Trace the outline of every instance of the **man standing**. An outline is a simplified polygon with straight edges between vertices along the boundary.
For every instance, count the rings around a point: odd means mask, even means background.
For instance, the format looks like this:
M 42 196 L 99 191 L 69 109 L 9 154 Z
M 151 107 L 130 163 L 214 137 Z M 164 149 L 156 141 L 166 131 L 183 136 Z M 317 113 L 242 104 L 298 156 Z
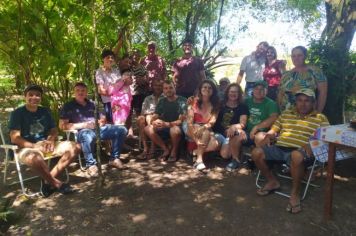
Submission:
M 43 93 L 42 87 L 35 85 L 30 85 L 24 90 L 25 100 L 25 105 L 18 108 L 11 113 L 9 123 L 10 136 L 11 142 L 19 147 L 18 154 L 19 161 L 27 165 L 41 177 L 44 181 L 41 187 L 42 194 L 47 197 L 55 191 L 66 194 L 74 192 L 69 184 L 61 182 L 57 177 L 73 160 L 79 151 L 79 147 L 73 142 L 66 141 L 64 142 L 56 142 L 58 131 L 56 127 L 55 122 L 49 110 L 40 105 Z M 51 171 L 43 159 L 48 155 L 62 156 Z
M 181 127 L 183 116 L 186 112 L 187 106 L 187 100 L 183 97 L 176 95 L 174 84 L 172 81 L 166 80 L 163 84 L 163 91 L 164 97 L 159 100 L 154 113 L 151 119 L 150 125 L 146 126 L 145 131 L 146 135 L 157 145 L 163 150 L 163 154 L 158 158 L 162 161 L 166 161 L 167 157 L 169 162 L 173 162 L 177 160 L 178 156 L 177 155 L 179 143 L 182 135 Z M 171 152 L 167 146 L 163 140 L 166 140 L 170 138 L 171 139 L 172 147 Z
M 149 84 L 150 91 L 152 91 L 152 82 L 155 80 L 159 80 L 163 81 L 167 79 L 166 70 L 166 66 L 164 61 L 161 57 L 156 54 L 156 44 L 154 41 L 150 41 L 147 45 L 147 49 L 148 55 L 141 60 L 140 64 L 144 66 L 146 69 L 148 74 L 147 77 Z
M 314 109 L 315 101 L 315 95 L 313 91 L 309 89 L 302 89 L 296 93 L 296 104 L 294 109 L 285 111 L 281 115 L 266 134 L 265 137 L 271 139 L 276 139 L 276 144 L 269 146 L 257 147 L 252 152 L 252 157 L 257 167 L 267 179 L 266 184 L 261 189 L 257 190 L 257 194 L 261 196 L 267 195 L 280 188 L 280 184 L 268 167 L 265 161 L 272 160 L 281 161 L 285 161 L 290 167 L 292 179 L 292 186 L 291 195 L 286 210 L 294 214 L 301 212 L 300 197 L 300 183 L 305 170 L 304 165 L 313 162 L 312 152 L 309 143 L 309 139 L 313 134 L 317 128 L 330 124 L 327 119 L 323 114 L 319 113 Z
M 269 46 L 267 42 L 260 42 L 257 47 L 256 50 L 249 55 L 244 57 L 241 63 L 240 69 L 239 73 L 237 77 L 237 83 L 240 84 L 242 80 L 245 73 L 246 73 L 245 79 L 246 83 L 245 88 L 245 94 L 248 96 L 252 96 L 252 92 L 253 86 L 255 82 L 263 80 L 263 72 L 266 60 L 266 54 L 268 46 Z
M 248 144 L 252 144 L 253 141 L 257 147 L 265 145 L 267 140 L 264 139 L 264 135 L 278 118 L 279 110 L 277 104 L 270 98 L 266 97 L 268 84 L 264 81 L 259 81 L 254 84 L 253 90 L 252 97 L 248 97 L 245 102 L 248 107 L 249 111 L 249 115 L 247 123 L 247 135 L 249 135 L 248 139 Z
M 184 55 L 173 64 L 173 80 L 176 85 L 176 91 L 178 95 L 182 96 L 187 98 L 193 96 L 197 88 L 202 81 L 206 78 L 205 73 L 204 64 L 201 58 L 193 56 L 193 42 L 187 39 L 183 43 L 183 49 Z
M 85 158 L 89 176 L 95 177 L 98 175 L 98 171 L 94 157 L 93 152 L 95 145 L 95 119 L 94 114 L 95 106 L 93 102 L 87 99 L 87 85 L 81 82 L 77 82 L 74 87 L 74 94 L 75 98 L 71 101 L 65 104 L 64 105 L 60 113 L 59 127 L 63 130 L 78 130 L 77 139 L 81 146 Z M 100 134 L 101 139 L 106 140 L 112 140 L 112 149 L 109 166 L 120 169 L 124 166 L 119 158 L 122 145 L 126 136 L 127 130 L 124 126 L 105 124 L 101 121 Z

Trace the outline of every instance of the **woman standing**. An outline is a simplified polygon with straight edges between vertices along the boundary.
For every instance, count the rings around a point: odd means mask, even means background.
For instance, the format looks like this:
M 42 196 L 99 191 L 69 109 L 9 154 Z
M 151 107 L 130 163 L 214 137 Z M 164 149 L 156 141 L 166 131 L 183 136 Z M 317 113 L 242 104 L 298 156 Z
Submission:
M 114 65 L 115 61 L 115 56 L 113 52 L 110 50 L 106 49 L 102 52 L 101 56 L 103 61 L 103 63 L 102 67 L 97 70 L 95 75 L 96 81 L 98 88 L 98 92 L 101 96 L 101 97 L 104 107 L 105 112 L 106 120 L 109 124 L 113 122 L 112 116 L 111 101 L 110 87 L 114 86 L 121 78 L 121 74 L 120 74 L 119 70 L 116 69 L 112 67 Z
M 188 137 L 192 139 L 196 143 L 196 148 L 195 152 L 197 156 L 194 166 L 197 170 L 202 170 L 206 168 L 206 167 L 203 161 L 203 153 L 218 150 L 219 144 L 215 138 L 212 131 L 212 127 L 215 123 L 218 112 L 219 106 L 219 98 L 217 88 L 213 82 L 209 80 L 203 80 L 198 89 L 197 97 L 188 111 L 187 118 L 187 122 L 188 128 L 187 133 Z
M 317 98 L 316 107 L 315 107 L 318 112 L 322 112 L 324 108 L 326 102 L 327 94 L 327 80 L 320 69 L 310 65 L 306 64 L 307 50 L 304 46 L 298 46 L 293 48 L 291 57 L 294 65 L 293 69 L 283 74 L 279 90 L 278 99 L 278 103 L 282 111 L 289 108 L 295 104 L 295 93 L 301 89 L 307 88 L 312 90 L 316 92 Z
M 218 140 L 221 147 L 220 155 L 224 158 L 229 158 L 231 155 L 232 159 L 231 161 L 227 166 L 225 170 L 232 171 L 240 167 L 240 160 L 239 156 L 241 147 L 243 142 L 247 140 L 247 136 L 245 130 L 247 122 L 247 118 L 249 114 L 248 107 L 244 104 L 242 99 L 243 95 L 241 87 L 237 83 L 232 83 L 227 87 L 224 98 L 223 105 L 218 115 L 217 120 L 213 129 L 217 133 L 215 136 Z
M 265 68 L 263 73 L 263 77 L 265 81 L 266 81 L 268 85 L 268 89 L 267 96 L 268 97 L 275 101 L 276 101 L 278 92 L 278 88 L 281 80 L 282 74 L 286 69 L 286 61 L 282 60 L 277 60 L 277 53 L 275 48 L 271 46 L 267 48 L 266 61 Z

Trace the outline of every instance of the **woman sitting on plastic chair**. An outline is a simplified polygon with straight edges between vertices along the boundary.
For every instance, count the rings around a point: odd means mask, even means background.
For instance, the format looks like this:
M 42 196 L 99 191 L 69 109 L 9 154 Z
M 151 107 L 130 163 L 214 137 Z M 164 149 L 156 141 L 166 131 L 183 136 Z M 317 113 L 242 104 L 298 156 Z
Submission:
M 41 177 L 45 181 L 40 188 L 42 193 L 46 198 L 55 191 L 66 194 L 74 192 L 69 184 L 61 182 L 57 177 L 73 160 L 79 151 L 79 147 L 73 142 L 66 141 L 64 142 L 55 142 L 58 132 L 49 110 L 40 106 L 43 91 L 41 87 L 37 85 L 30 85 L 24 90 L 25 100 L 25 105 L 18 108 L 11 113 L 9 124 L 10 136 L 11 142 L 20 148 L 16 154 L 19 161 L 27 165 Z M 59 156 L 61 157 L 55 167 L 50 171 L 44 159 L 49 156 Z

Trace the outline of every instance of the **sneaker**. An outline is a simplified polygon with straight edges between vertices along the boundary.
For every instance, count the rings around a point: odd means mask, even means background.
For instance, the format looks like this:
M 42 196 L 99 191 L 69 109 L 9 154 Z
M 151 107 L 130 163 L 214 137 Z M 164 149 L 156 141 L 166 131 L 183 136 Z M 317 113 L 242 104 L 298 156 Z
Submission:
M 47 198 L 48 197 L 55 192 L 55 190 L 50 184 L 46 184 L 43 179 L 42 181 L 41 179 L 41 186 L 40 191 L 43 197 Z
M 60 193 L 64 195 L 74 193 L 75 191 L 68 183 L 64 183 L 56 190 Z
M 238 168 L 239 168 L 240 164 L 237 160 L 233 159 L 226 167 L 226 170 L 231 172 Z
M 196 169 L 200 171 L 204 170 L 205 168 L 206 170 L 206 167 L 204 163 L 202 162 L 198 163 L 196 163 L 195 166 Z
M 109 161 L 108 165 L 114 168 L 121 169 L 123 169 L 123 164 L 119 158 L 117 158 L 111 161 Z
M 91 177 L 98 177 L 98 167 L 95 165 L 91 165 L 93 166 L 90 166 L 87 170 L 88 175 Z

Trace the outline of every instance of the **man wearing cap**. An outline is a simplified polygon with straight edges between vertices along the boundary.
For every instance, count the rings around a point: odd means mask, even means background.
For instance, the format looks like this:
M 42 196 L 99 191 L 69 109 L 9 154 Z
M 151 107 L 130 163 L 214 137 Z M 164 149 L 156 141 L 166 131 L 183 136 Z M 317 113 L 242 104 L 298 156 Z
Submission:
M 265 141 L 268 141 L 264 137 L 264 133 L 267 132 L 272 125 L 278 118 L 279 110 L 278 105 L 271 99 L 266 96 L 268 84 L 264 81 L 259 81 L 254 84 L 252 92 L 252 97 L 248 97 L 245 102 L 248 107 L 249 111 L 249 115 L 247 123 L 247 135 L 249 135 L 248 140 L 248 145 L 253 143 L 257 146 L 262 146 L 266 144 Z
M 77 137 L 77 141 L 81 145 L 84 156 L 86 162 L 87 172 L 90 177 L 96 177 L 98 173 L 97 163 L 93 153 L 95 149 L 95 117 L 94 115 L 95 107 L 94 103 L 87 98 L 87 88 L 86 84 L 82 82 L 79 82 L 74 85 L 74 99 L 64 104 L 64 105 L 60 112 L 59 127 L 63 130 L 78 130 Z M 121 149 L 121 148 L 126 136 L 127 131 L 126 126 L 105 124 L 101 119 L 100 122 L 100 136 L 102 140 L 111 140 L 111 156 L 109 162 L 109 166 L 120 169 L 124 166 L 119 158 Z
M 309 139 L 318 127 L 330 125 L 327 118 L 322 114 L 314 110 L 315 100 L 315 95 L 313 91 L 309 89 L 302 89 L 296 93 L 296 104 L 293 109 L 284 111 L 275 122 L 270 130 L 265 134 L 265 138 L 276 140 L 275 144 L 270 146 L 256 147 L 252 152 L 252 157 L 257 167 L 266 178 L 267 182 L 261 189 L 257 190 L 257 194 L 261 196 L 265 196 L 280 188 L 280 184 L 268 167 L 265 161 L 271 160 L 284 161 L 289 165 L 291 170 L 292 184 L 291 196 L 288 204 L 286 210 L 294 214 L 301 212 L 300 197 L 300 183 L 304 173 L 304 166 L 308 163 L 312 163 L 313 159 L 311 150 L 309 146 Z
M 173 80 L 176 85 L 176 91 L 178 95 L 188 98 L 193 96 L 200 83 L 206 78 L 204 64 L 202 59 L 193 55 L 193 44 L 191 40 L 187 39 L 183 43 L 183 49 L 184 55 L 173 64 Z
M 253 52 L 249 55 L 244 57 L 241 63 L 240 69 L 239 73 L 237 77 L 237 83 L 240 84 L 242 80 L 245 73 L 246 73 L 245 79 L 246 83 L 245 88 L 245 94 L 248 96 L 252 96 L 252 92 L 254 83 L 258 81 L 263 80 L 263 71 L 265 66 L 267 49 L 269 45 L 267 42 L 260 42 L 257 46 L 256 51 Z
M 43 179 L 41 190 L 42 194 L 47 197 L 55 191 L 66 194 L 74 192 L 70 185 L 61 181 L 57 177 L 73 160 L 79 151 L 80 147 L 73 142 L 66 141 L 62 142 L 56 142 L 58 133 L 54 119 L 47 108 L 40 106 L 43 91 L 41 87 L 37 85 L 30 85 L 24 90 L 25 102 L 26 104 L 14 110 L 10 115 L 9 126 L 11 142 L 19 147 L 18 154 L 19 161 L 27 165 Z M 52 170 L 50 170 L 44 160 L 46 155 L 53 155 L 60 156 L 60 158 Z
M 218 92 L 220 100 L 221 101 L 223 100 L 226 89 L 230 83 L 230 80 L 226 77 L 224 77 L 219 80 Z
M 149 83 L 150 87 L 150 91 L 152 91 L 152 81 L 155 80 L 159 80 L 163 81 L 167 79 L 166 70 L 166 66 L 164 61 L 161 57 L 156 54 L 156 44 L 154 41 L 150 41 L 147 45 L 147 51 L 148 55 L 141 60 L 140 64 L 144 66 L 146 69 L 148 74 L 147 75 L 147 79 Z

